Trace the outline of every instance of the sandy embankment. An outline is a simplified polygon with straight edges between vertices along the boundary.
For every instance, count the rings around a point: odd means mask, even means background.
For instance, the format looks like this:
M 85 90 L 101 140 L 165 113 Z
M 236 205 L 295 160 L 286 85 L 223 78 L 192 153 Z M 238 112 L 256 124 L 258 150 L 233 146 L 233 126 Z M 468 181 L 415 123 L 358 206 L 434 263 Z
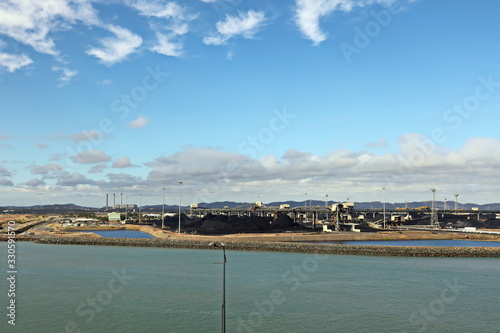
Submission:
M 287 252 L 340 254 L 363 255 L 457 257 L 500 257 L 500 247 L 455 247 L 391 246 L 348 245 L 299 243 L 302 242 L 314 242 L 342 240 L 404 240 L 427 239 L 459 239 L 500 241 L 499 236 L 468 234 L 458 233 L 454 234 L 425 231 L 417 231 L 366 233 L 355 233 L 349 232 L 322 234 L 301 233 L 249 234 L 206 236 L 183 234 L 179 234 L 147 226 L 128 225 L 115 228 L 111 230 L 123 229 L 143 231 L 154 235 L 156 239 L 104 238 L 91 233 L 92 229 L 86 229 L 90 234 L 83 234 L 78 232 L 57 231 L 53 233 L 45 232 L 41 234 L 30 236 L 19 236 L 16 240 L 34 241 L 38 243 L 52 244 L 111 246 L 153 247 L 176 248 L 209 249 L 209 242 L 223 242 L 228 250 Z M 109 230 L 109 228 L 95 228 L 92 230 Z
M 252 241 L 243 241 L 224 241 L 225 248 L 229 250 L 308 253 L 340 254 L 361 255 L 392 256 L 446 257 L 500 257 L 500 248 L 486 247 L 440 247 L 410 246 L 384 246 L 350 245 L 314 244 L 308 243 L 286 242 Z M 207 249 L 212 248 L 209 244 L 208 239 L 200 240 L 195 240 L 188 237 L 174 239 L 173 237 L 169 239 L 142 239 L 120 238 L 58 237 L 46 237 L 33 240 L 38 243 L 49 244 L 70 245 L 112 246 L 145 247 L 180 248 L 199 249 Z
M 134 230 L 147 233 L 159 239 L 181 240 L 229 242 L 317 242 L 338 241 L 361 240 L 435 240 L 454 239 L 492 241 L 500 241 L 500 236 L 494 235 L 486 235 L 467 233 L 448 233 L 432 231 L 389 231 L 373 233 L 345 232 L 319 233 L 252 233 L 238 234 L 216 235 L 202 235 L 178 233 L 166 230 L 162 230 L 148 225 L 124 225 L 102 228 L 73 228 L 71 229 L 61 228 L 54 224 L 54 235 L 68 237 L 82 236 L 82 233 L 71 232 L 75 230 L 89 232 L 88 236 L 100 238 L 102 237 L 91 233 L 92 231 L 105 230 Z M 46 233 L 47 237 L 53 233 Z
M 454 239 L 492 241 L 500 241 L 500 235 L 486 235 L 466 233 L 447 233 L 432 231 L 390 231 L 373 233 L 345 232 L 319 233 L 289 233 L 285 232 L 279 233 L 258 233 L 238 234 L 216 235 L 204 235 L 180 234 L 170 231 L 163 230 L 149 226 L 126 225 L 126 230 L 136 230 L 148 233 L 159 239 L 194 240 L 203 241 L 218 241 L 222 242 L 226 241 L 235 242 L 319 242 L 336 241 L 361 240 L 437 240 Z

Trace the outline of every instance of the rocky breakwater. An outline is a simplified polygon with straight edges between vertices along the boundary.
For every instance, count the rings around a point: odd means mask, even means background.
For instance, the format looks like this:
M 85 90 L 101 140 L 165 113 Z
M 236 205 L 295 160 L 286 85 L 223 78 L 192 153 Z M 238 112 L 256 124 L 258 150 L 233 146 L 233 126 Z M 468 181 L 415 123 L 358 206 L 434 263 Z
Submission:
M 387 256 L 408 256 L 431 257 L 500 257 L 500 248 L 486 247 L 438 247 L 394 246 L 345 245 L 333 244 L 319 244 L 284 242 L 246 242 L 224 241 L 225 247 L 229 250 L 261 251 L 280 252 L 314 253 L 335 254 L 364 255 Z M 174 239 L 138 239 L 114 238 L 46 237 L 35 240 L 35 242 L 44 244 L 77 245 L 112 246 L 160 247 L 171 248 L 184 248 L 205 249 L 209 248 L 209 241 Z

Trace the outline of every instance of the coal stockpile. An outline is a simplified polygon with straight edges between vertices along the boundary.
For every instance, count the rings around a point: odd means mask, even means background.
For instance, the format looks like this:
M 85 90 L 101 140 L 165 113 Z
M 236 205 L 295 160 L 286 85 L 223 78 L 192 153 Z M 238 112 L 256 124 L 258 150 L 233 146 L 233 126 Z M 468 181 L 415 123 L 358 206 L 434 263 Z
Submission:
M 290 229 L 294 227 L 294 222 L 292 218 L 285 214 L 280 214 L 278 217 L 271 222 L 271 227 L 273 228 L 286 229 Z
M 164 226 L 168 229 L 175 230 L 178 228 L 179 224 L 179 219 L 178 215 L 176 216 L 169 216 L 164 218 L 163 223 Z M 184 214 L 181 214 L 181 228 L 192 222 L 192 220 Z M 158 227 L 162 226 L 162 220 L 160 219 L 158 220 L 154 220 L 149 222 Z
M 500 219 L 489 219 L 483 224 L 485 224 L 487 228 L 492 229 L 500 229 Z
M 439 216 L 438 218 L 440 225 L 446 225 L 451 224 L 453 228 L 474 227 L 478 229 L 482 229 L 487 228 L 487 229 L 496 228 L 500 228 L 500 220 L 497 220 L 492 219 L 485 222 L 480 221 L 476 219 L 466 218 L 468 217 L 444 216 L 446 217 Z M 417 219 L 407 221 L 403 224 L 408 226 L 412 225 L 425 226 L 430 224 L 430 217 L 425 218 Z M 498 223 L 495 223 L 496 220 Z
M 266 232 L 301 231 L 311 231 L 311 230 L 295 223 L 292 218 L 285 214 L 281 214 L 275 220 L 271 217 L 245 216 L 233 216 L 208 214 L 202 218 L 189 219 L 186 215 L 182 215 L 181 220 L 181 227 L 184 232 L 189 232 L 201 234 L 221 234 L 242 233 L 253 232 L 251 233 Z M 164 220 L 164 226 L 170 230 L 174 230 L 178 228 L 178 217 L 169 217 Z M 161 220 L 152 222 L 157 226 L 161 226 Z
M 360 229 L 361 232 L 378 232 L 382 231 L 382 230 L 372 227 L 369 224 L 365 222 L 361 222 L 359 226 L 356 228 Z

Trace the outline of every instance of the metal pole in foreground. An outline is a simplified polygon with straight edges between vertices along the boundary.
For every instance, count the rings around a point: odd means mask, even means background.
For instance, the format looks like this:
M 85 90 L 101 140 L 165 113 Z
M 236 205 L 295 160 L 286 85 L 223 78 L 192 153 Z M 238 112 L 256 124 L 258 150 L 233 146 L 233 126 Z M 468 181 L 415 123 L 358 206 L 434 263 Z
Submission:
M 213 247 L 216 248 L 220 247 L 223 251 L 223 261 L 221 262 L 213 262 L 216 264 L 223 264 L 223 277 L 222 296 L 221 319 L 221 333 L 225 333 L 226 324 L 225 303 L 225 275 L 226 277 L 225 268 L 226 262 L 227 262 L 224 243 L 209 243 L 208 245 Z

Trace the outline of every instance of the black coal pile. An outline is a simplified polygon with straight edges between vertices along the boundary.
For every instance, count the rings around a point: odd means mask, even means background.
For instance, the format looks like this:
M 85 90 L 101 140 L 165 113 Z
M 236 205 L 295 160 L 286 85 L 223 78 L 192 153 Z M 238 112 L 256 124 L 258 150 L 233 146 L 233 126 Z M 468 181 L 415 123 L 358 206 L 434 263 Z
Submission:
M 450 226 L 454 228 L 475 227 L 479 229 L 488 228 L 488 229 L 495 228 L 500 228 L 500 220 L 491 219 L 484 222 L 473 218 L 461 216 L 449 215 L 444 216 L 439 215 L 438 218 L 440 224 L 446 226 Z M 430 224 L 430 218 L 431 217 L 427 216 L 422 218 L 405 221 L 404 225 L 415 225 L 424 226 Z
M 234 229 L 246 232 L 250 231 L 255 232 L 264 231 L 269 229 L 271 218 L 267 217 L 253 217 L 243 216 L 241 217 L 233 217 L 229 220 L 232 224 Z
M 200 227 L 200 229 L 211 230 L 217 231 L 228 230 L 232 229 L 232 225 L 231 224 L 227 222 L 223 222 L 215 220 L 205 220 Z
M 276 229 L 290 229 L 294 227 L 294 222 L 292 218 L 285 214 L 280 214 L 278 217 L 271 222 L 271 228 Z
M 375 228 L 371 226 L 366 222 L 362 221 L 357 228 L 360 229 L 361 232 L 378 232 L 382 230 Z
M 181 226 L 184 232 L 192 232 L 202 234 L 221 234 L 249 232 L 255 233 L 262 232 L 271 232 L 293 230 L 295 231 L 299 229 L 310 230 L 294 223 L 292 218 L 285 214 L 280 215 L 275 220 L 271 217 L 245 216 L 233 216 L 208 214 L 202 218 L 189 219 L 183 216 Z M 175 230 L 178 226 L 178 217 L 165 218 L 165 225 L 168 229 Z M 158 222 L 154 224 L 158 225 Z
M 418 218 L 406 221 L 405 222 L 404 224 L 407 225 L 417 225 L 421 226 L 422 225 L 429 225 L 430 223 L 430 217 L 426 217 L 422 218 Z
M 174 230 L 178 228 L 179 224 L 179 219 L 178 214 L 177 216 L 173 216 L 165 217 L 163 223 L 166 228 Z M 193 222 L 187 215 L 183 214 L 181 214 L 181 228 L 185 227 Z M 158 219 L 158 220 L 149 221 L 156 225 L 154 226 L 161 227 L 162 223 L 162 219 Z
M 500 229 L 500 219 L 490 219 L 484 222 L 488 229 Z

